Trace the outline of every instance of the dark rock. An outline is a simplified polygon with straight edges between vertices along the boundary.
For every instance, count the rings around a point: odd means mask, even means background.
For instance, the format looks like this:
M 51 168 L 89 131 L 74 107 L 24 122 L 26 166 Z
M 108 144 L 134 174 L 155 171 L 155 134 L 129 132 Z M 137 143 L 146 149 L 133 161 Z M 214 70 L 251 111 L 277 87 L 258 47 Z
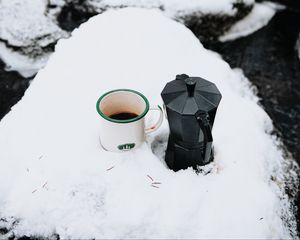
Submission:
M 10 111 L 10 108 L 20 100 L 24 94 L 25 90 L 29 87 L 29 82 L 31 78 L 26 78 L 22 77 L 19 73 L 15 72 L 9 72 L 5 71 L 5 64 L 0 60 L 0 121 L 4 116 L 4 115 Z
M 3 235 L 7 234 L 9 231 L 7 228 L 0 228 L 0 236 Z
M 86 0 L 66 0 L 66 3 L 62 8 L 57 18 L 59 25 L 61 28 L 67 31 L 71 31 L 78 27 L 84 22 L 85 22 L 91 17 L 98 14 L 95 10 L 88 5 Z

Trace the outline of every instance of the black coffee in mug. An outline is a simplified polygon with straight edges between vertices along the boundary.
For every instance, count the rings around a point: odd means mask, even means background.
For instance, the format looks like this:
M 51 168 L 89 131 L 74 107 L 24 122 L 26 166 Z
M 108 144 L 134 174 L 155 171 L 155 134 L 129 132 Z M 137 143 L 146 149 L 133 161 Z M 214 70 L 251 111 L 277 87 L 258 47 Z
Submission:
M 128 112 L 123 112 L 119 113 L 116 113 L 109 116 L 110 118 L 118 120 L 127 120 L 137 117 L 138 115 L 134 113 Z

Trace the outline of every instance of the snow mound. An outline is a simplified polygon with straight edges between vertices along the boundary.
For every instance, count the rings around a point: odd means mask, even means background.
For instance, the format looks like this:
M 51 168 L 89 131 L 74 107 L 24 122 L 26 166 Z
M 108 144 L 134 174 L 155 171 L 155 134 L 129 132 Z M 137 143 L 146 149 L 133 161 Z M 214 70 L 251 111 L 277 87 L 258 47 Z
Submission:
M 265 3 L 256 3 L 253 8 L 251 12 L 244 18 L 233 25 L 224 35 L 219 38 L 220 41 L 225 41 L 232 40 L 249 35 L 267 25 L 268 23 L 276 13 L 276 9 L 269 4 Z
M 239 70 L 234 71 L 216 54 L 203 48 L 198 39 L 183 25 L 163 16 L 160 11 L 128 8 L 120 10 L 112 10 L 92 18 L 73 33 L 70 39 L 60 40 L 46 67 L 38 73 L 22 100 L 0 122 L 0 216 L 8 221 L 1 223 L 17 236 L 29 235 L 50 237 L 58 233 L 62 239 L 71 238 L 260 238 L 291 238 L 296 230 L 294 218 L 288 199 L 284 192 L 284 159 L 275 139 L 269 133 L 272 129 L 271 120 L 259 105 L 245 78 Z M 214 82 L 222 92 L 223 98 L 220 104 L 213 131 L 215 148 L 215 161 L 204 169 L 205 174 L 197 174 L 191 169 L 175 173 L 167 168 L 163 159 L 168 133 L 167 120 L 156 134 L 148 137 L 147 142 L 138 149 L 125 153 L 110 153 L 101 149 L 99 142 L 99 116 L 95 108 L 96 101 L 103 92 L 117 88 L 132 88 L 145 94 L 153 105 L 162 104 L 160 93 L 167 81 L 173 80 L 177 73 L 186 73 L 192 76 L 200 76 Z M 161 183 L 159 188 L 152 187 L 150 177 Z M 156 116 L 149 116 L 150 121 Z

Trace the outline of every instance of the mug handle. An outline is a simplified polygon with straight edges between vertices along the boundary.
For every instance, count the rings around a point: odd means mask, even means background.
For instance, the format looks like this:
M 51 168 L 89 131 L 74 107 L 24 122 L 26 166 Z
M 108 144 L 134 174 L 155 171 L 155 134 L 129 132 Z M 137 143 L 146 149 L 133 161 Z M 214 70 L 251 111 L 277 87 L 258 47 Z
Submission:
M 153 107 L 148 110 L 151 110 L 160 111 L 160 115 L 158 121 L 152 126 L 145 129 L 146 134 L 149 134 L 155 131 L 162 125 L 163 119 L 163 112 L 162 108 L 158 105 L 157 107 Z

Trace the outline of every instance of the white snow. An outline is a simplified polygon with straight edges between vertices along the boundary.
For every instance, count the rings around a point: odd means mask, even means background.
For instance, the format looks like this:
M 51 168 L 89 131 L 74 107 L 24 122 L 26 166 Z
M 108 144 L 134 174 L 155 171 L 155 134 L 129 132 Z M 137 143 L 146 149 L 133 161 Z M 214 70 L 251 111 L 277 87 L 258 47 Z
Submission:
M 60 40 L 46 67 L 39 72 L 22 99 L 0 122 L 0 216 L 19 220 L 12 228 L 16 236 L 26 235 L 47 236 L 57 233 L 62 239 L 71 238 L 144 238 L 257 238 L 261 239 L 272 238 L 292 239 L 296 227 L 287 197 L 284 193 L 284 176 L 292 178 L 283 168 L 288 159 L 284 159 L 276 139 L 269 134 L 273 127 L 270 118 L 258 104 L 258 100 L 240 70 L 233 70 L 216 54 L 203 48 L 198 39 L 183 25 L 167 18 L 160 11 L 128 8 L 120 10 L 112 10 L 92 18 L 73 33 L 70 39 Z M 159 132 L 148 137 L 147 142 L 138 149 L 125 153 L 110 153 L 101 149 L 99 143 L 99 116 L 94 106 L 99 96 L 106 91 L 117 88 L 132 88 L 145 94 L 153 105 L 162 104 L 160 93 L 167 81 L 172 81 L 177 73 L 186 73 L 192 76 L 200 76 L 216 83 L 223 96 L 214 125 L 215 161 L 204 169 L 212 171 L 206 175 L 195 173 L 192 169 L 176 172 L 167 169 L 163 160 L 163 155 L 168 134 L 168 125 L 166 119 Z M 147 175 L 162 183 L 159 188 L 151 187 L 151 181 Z M 283 219 L 289 221 L 289 228 Z
M 274 15 L 275 15 L 276 11 L 275 7 L 269 3 L 256 3 L 253 8 L 252 10 L 246 17 L 239 21 L 234 24 L 224 35 L 219 38 L 220 41 L 225 41 L 232 40 L 249 35 L 267 25 Z

